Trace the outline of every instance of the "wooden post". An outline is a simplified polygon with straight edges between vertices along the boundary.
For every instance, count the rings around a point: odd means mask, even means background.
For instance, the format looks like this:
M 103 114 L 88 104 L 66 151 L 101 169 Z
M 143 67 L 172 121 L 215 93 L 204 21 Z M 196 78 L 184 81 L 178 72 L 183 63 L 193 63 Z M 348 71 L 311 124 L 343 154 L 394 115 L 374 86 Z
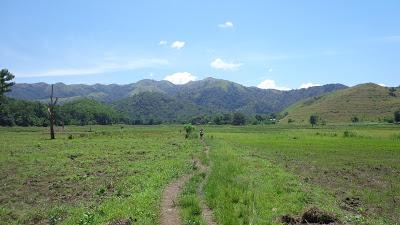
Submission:
M 58 100 L 58 99 L 56 96 L 54 101 L 53 96 L 54 89 L 53 91 L 53 85 L 51 86 L 51 90 L 50 101 L 48 107 L 49 116 L 50 126 L 50 137 L 51 139 L 55 139 L 54 128 L 54 127 L 56 120 L 55 112 L 54 108 Z

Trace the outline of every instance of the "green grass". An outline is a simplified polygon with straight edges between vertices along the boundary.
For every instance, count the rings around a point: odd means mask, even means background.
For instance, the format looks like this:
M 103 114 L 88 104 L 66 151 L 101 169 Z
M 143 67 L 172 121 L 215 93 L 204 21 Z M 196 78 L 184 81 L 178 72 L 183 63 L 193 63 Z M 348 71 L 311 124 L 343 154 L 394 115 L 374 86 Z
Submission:
M 360 126 L 348 125 L 318 127 L 314 129 L 304 126 L 283 125 L 234 127 L 228 126 L 205 126 L 206 140 L 210 148 L 210 158 L 205 157 L 202 144 L 196 139 L 185 140 L 181 126 L 92 126 L 92 132 L 87 132 L 91 127 L 67 127 L 72 134 L 57 135 L 57 140 L 50 140 L 42 128 L 0 128 L 0 224 L 105 224 L 110 221 L 131 218 L 137 224 L 157 224 L 159 220 L 159 208 L 161 193 L 165 186 L 177 177 L 193 171 L 192 157 L 198 158 L 212 169 L 204 190 L 207 202 L 220 225 L 253 224 L 279 224 L 279 218 L 287 214 L 298 216 L 308 208 L 314 206 L 337 215 L 339 219 L 348 224 L 396 224 L 400 219 L 400 132 L 399 126 L 367 125 Z M 184 224 L 203 224 L 197 188 L 205 176 L 195 169 L 194 175 L 186 185 L 178 200 Z M 355 200 L 356 205 L 349 205 L 346 199 Z
M 400 91 L 399 87 L 394 93 L 395 97 L 390 95 L 389 89 L 375 84 L 367 83 L 369 84 L 364 84 L 316 97 L 311 98 L 294 104 L 285 110 L 289 114 L 280 122 L 287 123 L 291 119 L 291 123 L 300 124 L 308 124 L 310 116 L 315 114 L 319 116 L 320 120 L 326 123 L 347 123 L 351 122 L 353 117 L 357 117 L 360 122 L 382 122 L 389 119 L 393 119 L 395 111 L 400 110 Z
M 197 172 L 193 175 L 185 186 L 179 198 L 179 204 L 181 211 L 181 217 L 183 225 L 206 225 L 202 217 L 202 210 L 200 204 L 200 197 L 198 194 L 198 188 L 200 184 L 203 180 L 206 174 L 195 171 Z
M 220 128 L 208 127 L 207 132 L 215 138 L 208 141 L 212 147 L 213 170 L 207 188 L 207 197 L 215 211 L 218 221 L 222 224 L 270 224 L 277 223 L 279 217 L 286 214 L 299 215 L 308 207 L 315 206 L 334 213 L 342 220 L 350 224 L 393 224 L 400 219 L 400 176 L 400 143 L 398 127 L 388 126 L 333 126 L 316 129 L 308 129 L 300 127 L 282 127 L 276 126 L 250 127 L 228 127 Z M 359 198 L 360 203 L 356 206 L 346 207 L 345 198 Z
M 0 128 L 0 174 L 1 178 L 0 195 L 0 221 L 6 224 L 102 224 L 117 219 L 125 219 L 130 218 L 138 224 L 157 224 L 159 217 L 159 203 L 162 190 L 173 179 L 191 170 L 190 157 L 200 151 L 202 145 L 196 140 L 185 140 L 179 131 L 182 127 L 134 127 L 126 126 L 122 129 L 118 126 L 94 126 L 91 133 L 86 132 L 90 127 L 81 127 L 69 128 L 75 132 L 70 140 L 67 135 L 58 135 L 56 140 L 48 140 L 48 135 L 43 133 L 43 128 Z

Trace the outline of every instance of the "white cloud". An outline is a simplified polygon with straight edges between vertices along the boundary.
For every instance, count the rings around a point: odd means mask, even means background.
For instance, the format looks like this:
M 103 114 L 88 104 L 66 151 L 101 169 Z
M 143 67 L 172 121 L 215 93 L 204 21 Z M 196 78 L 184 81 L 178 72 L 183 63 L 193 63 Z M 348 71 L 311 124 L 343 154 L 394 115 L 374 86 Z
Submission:
M 162 40 L 159 42 L 159 46 L 160 44 L 162 46 L 167 44 L 168 42 L 166 40 Z
M 221 28 L 233 28 L 234 24 L 230 21 L 226 21 L 225 23 L 217 25 Z
M 191 81 L 197 80 L 197 77 L 188 72 L 178 72 L 171 75 L 165 77 L 164 80 L 170 81 L 171 83 L 178 84 L 178 85 L 185 84 Z
M 285 90 L 291 90 L 291 88 L 279 86 L 277 86 L 276 82 L 273 80 L 265 80 L 263 81 L 259 84 L 256 86 L 259 88 L 264 89 L 268 89 Z
M 382 83 L 378 84 L 378 85 L 383 87 L 387 87 L 388 86 Z
M 185 42 L 183 41 L 176 41 L 171 44 L 171 48 L 174 48 L 179 50 L 180 49 L 184 47 L 185 46 Z
M 305 83 L 301 84 L 299 88 L 302 89 L 302 88 L 306 88 L 306 89 L 311 87 L 318 86 L 322 86 L 320 84 L 316 84 L 309 82 L 310 83 Z
M 231 63 L 225 62 L 220 58 L 218 58 L 211 62 L 210 66 L 216 69 L 229 70 L 234 70 L 239 68 L 239 67 L 243 65 L 240 63 Z
M 164 59 L 159 59 L 155 58 L 153 59 L 147 59 L 113 60 L 109 60 L 98 65 L 89 67 L 73 68 L 65 68 L 51 69 L 43 71 L 35 72 L 16 72 L 17 77 L 34 77 L 57 76 L 66 76 L 89 75 L 102 74 L 104 73 L 122 71 L 126 71 L 144 68 L 150 68 L 169 64 L 168 61 Z

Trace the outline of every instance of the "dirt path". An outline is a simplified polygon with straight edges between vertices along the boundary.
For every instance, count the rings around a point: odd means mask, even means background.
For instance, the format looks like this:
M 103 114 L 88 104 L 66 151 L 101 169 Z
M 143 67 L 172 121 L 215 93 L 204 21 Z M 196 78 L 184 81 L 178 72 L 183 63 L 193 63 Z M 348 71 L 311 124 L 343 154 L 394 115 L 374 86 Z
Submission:
M 202 210 L 202 214 L 203 218 L 207 225 L 217 225 L 213 218 L 213 214 L 211 209 L 210 209 L 206 203 L 204 189 L 204 187 L 208 179 L 210 171 L 210 167 L 202 164 L 201 165 L 201 161 L 199 164 L 200 171 L 205 173 L 206 175 L 205 177 L 199 186 L 198 191 L 200 198 L 200 202 Z M 209 148 L 204 141 L 203 139 L 202 142 L 206 156 L 207 159 L 209 159 Z
M 160 225 L 181 225 L 181 219 L 179 213 L 178 201 L 178 197 L 182 190 L 184 186 L 193 175 L 192 173 L 183 176 L 168 185 L 164 190 L 162 196 L 161 204 L 161 208 Z M 194 162 L 197 166 L 201 172 L 205 173 L 206 175 L 202 182 L 200 184 L 198 188 L 198 193 L 200 197 L 200 202 L 202 210 L 202 214 L 203 218 L 207 225 L 218 225 L 214 221 L 212 217 L 212 211 L 207 205 L 205 200 L 204 187 L 209 175 L 209 166 L 202 164 L 200 160 L 195 159 Z M 209 158 L 208 154 L 209 148 L 203 140 L 202 142 L 207 159 Z
M 161 207 L 161 213 L 160 224 L 163 225 L 180 225 L 181 221 L 179 213 L 179 209 L 177 203 L 177 198 L 183 187 L 185 185 L 192 175 L 188 174 L 181 177 L 172 183 L 167 186 L 164 191 L 162 196 Z

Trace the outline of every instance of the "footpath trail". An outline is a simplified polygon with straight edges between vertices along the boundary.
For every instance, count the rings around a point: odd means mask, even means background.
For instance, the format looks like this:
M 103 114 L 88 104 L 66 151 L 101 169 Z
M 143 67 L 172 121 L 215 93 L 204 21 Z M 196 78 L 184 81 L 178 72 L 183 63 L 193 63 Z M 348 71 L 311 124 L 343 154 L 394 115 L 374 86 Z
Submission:
M 165 189 L 162 196 L 161 205 L 161 213 L 160 224 L 163 225 L 180 225 L 181 223 L 181 219 L 180 219 L 178 203 L 177 204 L 179 194 L 184 186 L 190 178 L 191 178 L 192 174 L 188 174 L 181 177 L 168 185 Z
M 198 188 L 198 193 L 200 197 L 200 201 L 202 212 L 202 216 L 204 220 L 207 225 L 217 225 L 213 218 L 213 214 L 211 209 L 210 209 L 206 203 L 204 189 L 204 187 L 208 179 L 210 172 L 210 165 L 203 165 L 200 161 L 199 165 L 200 171 L 206 173 L 205 177 L 201 183 Z M 209 155 L 209 148 L 205 142 L 206 141 L 202 140 L 202 144 L 203 144 L 206 157 L 210 164 Z
M 189 180 L 193 176 L 193 172 L 182 176 L 168 185 L 164 190 L 162 195 L 161 206 L 160 225 L 181 225 L 182 223 L 179 213 L 178 198 L 184 186 Z M 199 169 L 199 171 L 206 174 L 205 177 L 198 187 L 198 194 L 200 198 L 200 202 L 202 210 L 203 219 L 207 225 L 217 225 L 213 219 L 212 210 L 208 207 L 206 203 L 204 191 L 204 187 L 207 181 L 210 171 L 209 165 L 202 164 L 200 160 L 194 158 L 194 162 Z M 207 159 L 209 158 L 209 148 L 203 140 L 201 139 Z

